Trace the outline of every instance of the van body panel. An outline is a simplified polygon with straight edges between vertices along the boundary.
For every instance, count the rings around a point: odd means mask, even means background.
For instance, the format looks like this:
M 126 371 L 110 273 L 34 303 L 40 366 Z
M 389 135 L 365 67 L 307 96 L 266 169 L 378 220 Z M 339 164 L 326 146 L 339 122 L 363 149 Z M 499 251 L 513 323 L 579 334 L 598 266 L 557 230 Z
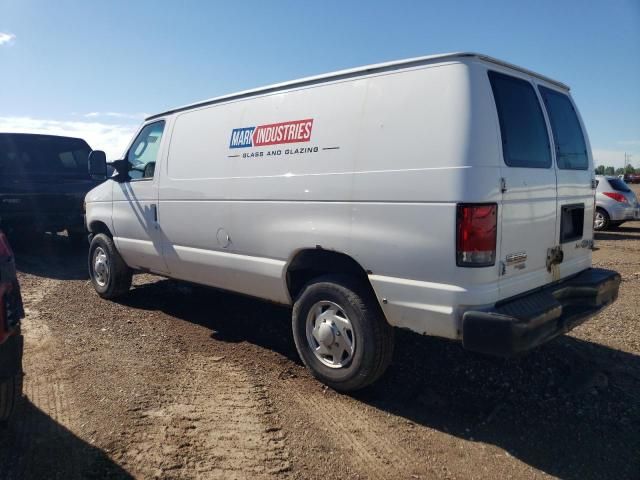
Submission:
M 417 57 L 357 67 L 285 82 L 226 95 L 176 108 L 149 117 L 145 120 L 148 121 L 182 111 L 191 110 L 204 106 L 233 100 L 253 97 L 261 94 L 265 94 L 328 82 L 345 80 L 391 71 L 404 70 L 427 65 L 443 65 L 453 61 L 469 63 L 476 61 L 497 66 L 536 77 L 564 89 L 569 90 L 568 86 L 555 80 L 519 66 L 482 54 L 471 52 L 456 52 Z
M 285 281 L 289 262 L 302 249 L 321 249 L 345 254 L 357 262 L 366 273 L 389 323 L 421 333 L 460 339 L 465 311 L 485 311 L 504 299 L 539 287 L 590 267 L 590 251 L 570 252 L 561 267 L 547 270 L 547 250 L 558 245 L 559 213 L 565 203 L 583 200 L 585 220 L 594 211 L 587 198 L 590 181 L 581 172 L 558 176 L 553 151 L 550 163 L 546 168 L 515 168 L 504 163 L 500 121 L 488 74 L 492 70 L 524 80 L 535 90 L 538 82 L 566 93 L 565 86 L 528 71 L 474 53 L 385 64 L 231 95 L 150 117 L 147 126 L 159 119 L 168 122 L 153 179 L 113 185 L 113 225 L 118 247 L 128 265 L 285 304 L 293 303 Z M 498 214 L 495 264 L 477 269 L 456 266 L 456 205 L 463 203 L 496 203 Z M 544 107 L 539 104 L 550 149 L 554 148 Z M 525 266 L 507 261 L 510 255 L 526 252 Z M 92 218 L 107 214 L 88 204 L 87 214 Z M 584 239 L 592 238 L 590 222 L 584 223 Z M 151 222 L 148 213 L 155 203 L 158 219 Z M 283 144 L 275 136 L 282 134 L 293 140 Z
M 540 171 L 531 171 L 539 169 L 518 169 L 503 167 L 501 171 L 506 184 L 506 190 L 503 195 L 501 213 L 501 241 L 500 260 L 505 268 L 500 283 L 500 292 L 502 297 L 507 298 L 518 294 L 529 289 L 535 288 L 553 281 L 553 276 L 546 266 L 547 250 L 556 246 L 556 215 L 557 207 L 555 170 L 551 168 Z M 523 253 L 526 260 L 518 261 L 520 257 L 516 256 Z
M 107 226 L 110 232 L 114 232 L 112 213 L 113 209 L 113 189 L 116 182 L 109 180 L 99 185 L 87 193 L 85 199 L 85 203 L 87 207 L 86 224 L 87 229 L 91 231 L 91 224 L 94 222 L 99 222 Z
M 461 334 L 461 322 L 462 314 L 471 306 L 482 308 L 488 308 L 496 302 L 487 299 L 499 299 L 499 287 L 498 282 L 490 282 L 486 284 L 477 284 L 469 289 L 456 285 L 444 284 L 377 275 L 370 275 L 369 280 L 381 299 L 381 307 L 391 325 L 411 330 L 417 333 L 453 339 L 459 339 Z
M 232 253 L 224 251 L 177 246 L 174 252 L 180 263 L 180 268 L 176 273 L 172 272 L 172 277 L 192 282 L 258 297 L 277 303 L 286 304 L 290 302 L 283 279 L 286 262 L 281 260 L 261 257 L 254 257 Z

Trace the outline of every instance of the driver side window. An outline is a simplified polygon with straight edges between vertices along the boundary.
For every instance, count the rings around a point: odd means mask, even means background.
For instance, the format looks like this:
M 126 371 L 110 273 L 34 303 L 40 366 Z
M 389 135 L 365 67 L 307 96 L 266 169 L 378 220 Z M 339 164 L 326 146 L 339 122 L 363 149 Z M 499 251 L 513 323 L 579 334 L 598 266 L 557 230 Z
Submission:
M 129 175 L 133 180 L 140 179 L 152 179 L 154 175 L 155 167 L 165 123 L 164 121 L 160 121 L 148 125 L 143 128 L 132 145 L 127 154 L 127 160 L 129 164 Z

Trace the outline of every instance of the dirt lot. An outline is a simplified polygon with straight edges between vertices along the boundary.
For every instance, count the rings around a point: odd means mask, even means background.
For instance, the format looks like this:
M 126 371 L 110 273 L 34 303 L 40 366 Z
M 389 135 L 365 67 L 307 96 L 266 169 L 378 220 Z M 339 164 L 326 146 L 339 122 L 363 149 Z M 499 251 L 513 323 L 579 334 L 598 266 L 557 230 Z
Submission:
M 51 237 L 31 245 L 15 245 L 27 311 L 24 398 L 11 429 L 0 434 L 0 479 L 149 478 L 292 479 L 533 478 L 552 476 L 570 479 L 640 479 L 640 221 L 597 236 L 596 265 L 618 270 L 623 278 L 619 301 L 600 316 L 523 358 L 505 361 L 469 353 L 453 342 L 398 332 L 394 362 L 385 377 L 376 385 L 353 396 L 340 395 L 316 383 L 302 367 L 294 349 L 288 310 L 246 298 L 149 276 L 136 276 L 135 288 L 119 304 L 99 299 L 86 279 L 86 251 L 72 247 L 64 237 Z

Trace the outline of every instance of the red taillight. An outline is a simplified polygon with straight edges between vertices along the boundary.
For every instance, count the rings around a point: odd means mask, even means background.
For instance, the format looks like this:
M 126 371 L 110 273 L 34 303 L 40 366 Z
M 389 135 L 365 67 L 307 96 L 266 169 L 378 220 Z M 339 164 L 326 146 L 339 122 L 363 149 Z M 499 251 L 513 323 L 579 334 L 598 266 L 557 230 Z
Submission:
M 627 201 L 626 197 L 622 194 L 615 192 L 602 192 L 604 195 L 615 200 L 615 201 L 623 203 L 627 203 Z
M 4 233 L 0 232 L 0 259 L 5 258 L 9 258 L 13 257 L 13 253 L 8 241 Z
M 458 204 L 457 209 L 457 265 L 465 267 L 478 267 L 491 266 L 495 264 L 497 227 L 497 204 Z

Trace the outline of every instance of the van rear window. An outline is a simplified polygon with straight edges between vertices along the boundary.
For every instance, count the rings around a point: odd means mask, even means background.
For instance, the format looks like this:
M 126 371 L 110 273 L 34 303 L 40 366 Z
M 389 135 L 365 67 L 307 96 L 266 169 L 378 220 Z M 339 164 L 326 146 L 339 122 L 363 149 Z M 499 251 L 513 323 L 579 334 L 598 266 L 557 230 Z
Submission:
M 561 169 L 584 170 L 588 169 L 588 159 L 585 139 L 575 110 L 568 96 L 540 85 L 539 89 L 548 113 L 556 147 L 557 166 Z
M 552 162 L 548 134 L 539 101 L 535 91 L 530 83 L 524 80 L 492 71 L 488 71 L 489 77 L 497 109 L 501 132 L 504 160 L 507 165 L 513 167 L 538 168 L 549 168 Z

